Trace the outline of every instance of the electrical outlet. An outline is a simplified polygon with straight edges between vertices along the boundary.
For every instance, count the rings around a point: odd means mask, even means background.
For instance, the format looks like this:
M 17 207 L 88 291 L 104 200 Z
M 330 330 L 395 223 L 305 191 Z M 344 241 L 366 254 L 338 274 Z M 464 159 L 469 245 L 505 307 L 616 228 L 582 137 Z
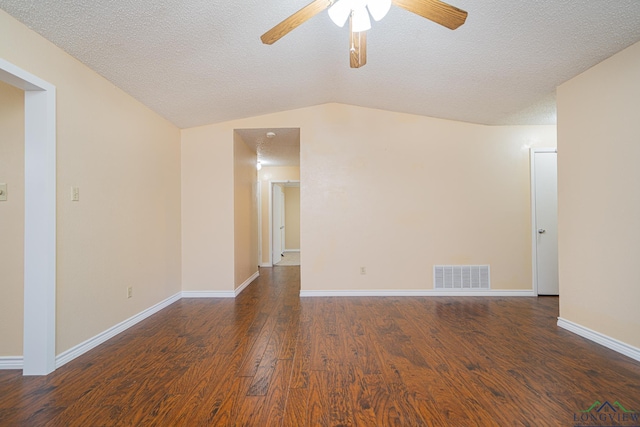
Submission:
M 127 298 L 132 298 L 133 294 L 133 287 L 131 286 L 127 288 Z
M 360 274 L 362 275 L 366 275 L 366 267 L 360 267 Z
M 79 201 L 79 187 L 71 187 L 71 201 Z

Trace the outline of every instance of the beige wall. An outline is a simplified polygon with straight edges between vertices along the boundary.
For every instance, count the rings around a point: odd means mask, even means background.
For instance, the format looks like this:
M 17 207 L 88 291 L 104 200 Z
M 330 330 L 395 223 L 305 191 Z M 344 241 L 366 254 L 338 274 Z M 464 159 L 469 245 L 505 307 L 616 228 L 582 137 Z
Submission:
M 57 90 L 57 330 L 56 353 L 62 352 L 175 294 L 181 290 L 180 183 L 180 130 L 49 42 L 0 10 L 0 57 L 56 86 Z M 70 202 L 70 186 L 80 187 L 80 202 Z M 127 299 L 127 286 L 133 286 L 134 298 Z
M 302 272 L 302 290 L 432 289 L 432 265 L 437 264 L 491 264 L 493 289 L 531 289 L 531 245 L 528 147 L 556 146 L 555 126 L 490 127 L 337 104 L 319 106 L 216 124 L 183 132 L 183 158 L 187 150 L 202 173 L 198 180 L 191 181 L 193 193 L 203 189 L 223 164 L 211 154 L 211 146 L 233 147 L 233 128 L 301 127 L 301 245 L 305 251 Z M 213 254 L 230 246 L 223 241 L 215 242 L 212 235 L 208 242 Z M 192 139 L 184 136 L 194 131 L 202 145 L 187 147 Z M 223 211 L 233 208 L 229 199 L 221 201 Z M 183 205 L 183 215 L 197 217 L 189 207 Z M 361 265 L 367 267 L 367 275 L 359 275 Z M 207 224 L 195 222 L 189 225 L 195 229 Z M 184 159 L 183 169 L 192 165 Z M 263 263 L 266 257 L 263 238 Z
M 233 291 L 235 279 L 234 258 L 234 160 L 233 129 L 213 129 L 209 126 L 182 130 L 181 138 L 182 232 L 182 286 L 184 291 Z
M 298 181 L 300 178 L 300 168 L 296 166 L 290 167 L 263 167 L 258 173 L 258 177 L 261 187 L 261 251 L 262 256 L 261 265 L 271 265 L 271 253 L 269 245 L 269 229 L 270 225 L 269 206 L 269 200 L 270 182 L 275 181 Z
M 640 168 L 638 164 L 640 157 L 640 42 L 608 59 L 560 86 L 558 90 L 558 111 L 559 249 L 560 317 L 640 348 L 640 289 L 637 268 L 640 257 Z
M 285 203 L 285 250 L 300 250 L 300 187 L 284 187 Z
M 24 92 L 0 81 L 0 183 L 7 183 L 9 195 L 7 201 L 0 202 L 0 356 L 19 356 L 23 354 L 23 293 L 24 209 Z
M 342 106 L 334 106 L 318 113 L 329 125 L 316 128 L 311 138 L 301 140 L 302 219 L 301 244 L 305 252 L 302 273 L 303 289 L 432 289 L 432 266 L 439 264 L 490 264 L 493 289 L 532 289 L 531 268 L 529 154 L 523 144 L 555 145 L 555 127 L 490 127 L 382 111 Z M 367 275 L 360 275 L 360 266 L 366 267 Z
M 233 288 L 237 288 L 258 271 L 258 238 L 257 215 L 257 173 L 256 166 L 257 158 L 256 153 L 249 148 L 238 134 L 234 133 L 234 262 L 235 284 Z

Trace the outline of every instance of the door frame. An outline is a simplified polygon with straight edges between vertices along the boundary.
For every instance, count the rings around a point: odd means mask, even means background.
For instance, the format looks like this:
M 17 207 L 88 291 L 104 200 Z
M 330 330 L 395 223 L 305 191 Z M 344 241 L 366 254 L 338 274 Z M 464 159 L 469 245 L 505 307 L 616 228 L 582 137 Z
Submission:
M 23 375 L 46 375 L 55 370 L 56 270 L 56 90 L 55 86 L 0 58 L 0 80 L 25 91 L 25 137 L 24 141 L 25 153 L 24 186 L 25 190 L 24 225 L 24 315 L 23 350 L 22 365 Z
M 272 215 L 270 224 L 271 228 L 270 240 L 271 244 L 270 249 L 271 258 L 271 262 L 272 266 L 276 265 L 277 263 L 281 261 L 281 256 L 278 256 L 278 260 L 276 263 L 276 252 L 273 247 L 275 239 L 275 233 L 279 233 L 279 240 L 281 248 L 284 244 L 282 237 L 282 229 L 278 226 L 278 230 L 274 230 L 276 225 L 274 222 L 276 217 L 273 214 L 276 209 L 280 210 L 280 218 L 284 217 L 284 211 L 283 207 L 284 203 L 284 184 L 276 183 L 272 183 L 271 188 L 272 202 L 274 202 L 275 198 L 275 189 L 277 186 L 281 189 L 278 191 L 281 195 L 280 201 L 282 202 L 279 207 L 276 203 L 272 203 L 271 210 Z
M 258 177 L 256 184 L 256 188 L 257 222 L 257 229 L 258 253 L 258 269 L 262 264 L 262 187 L 260 179 Z
M 532 287 L 534 296 L 538 296 L 537 259 L 537 238 L 536 215 L 536 206 L 535 163 L 535 154 L 540 153 L 557 153 L 557 148 L 530 148 L 530 193 L 531 199 L 531 233 L 532 255 Z
M 273 192 L 274 184 L 284 184 L 296 183 L 300 184 L 300 180 L 269 180 L 269 201 L 268 205 L 269 223 L 269 253 L 268 251 L 270 265 L 273 266 L 273 203 Z

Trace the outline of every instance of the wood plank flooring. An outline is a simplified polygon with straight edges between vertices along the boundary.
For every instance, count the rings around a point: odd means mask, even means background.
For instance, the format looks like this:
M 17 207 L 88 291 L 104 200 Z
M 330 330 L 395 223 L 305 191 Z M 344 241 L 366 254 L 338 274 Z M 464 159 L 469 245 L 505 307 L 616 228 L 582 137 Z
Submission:
M 590 418 L 598 408 L 585 412 L 596 401 L 622 404 L 629 419 L 640 413 L 640 363 L 556 327 L 558 298 L 416 297 L 359 297 L 299 298 L 299 267 L 276 267 L 261 270 L 261 276 L 236 299 L 183 299 L 45 377 L 22 377 L 21 371 L 0 371 L 0 426 L 484 426 L 545 426 L 604 425 Z M 614 425 L 640 425 L 640 420 L 634 423 L 624 421 Z M 623 415 L 608 408 L 602 410 L 613 415 Z

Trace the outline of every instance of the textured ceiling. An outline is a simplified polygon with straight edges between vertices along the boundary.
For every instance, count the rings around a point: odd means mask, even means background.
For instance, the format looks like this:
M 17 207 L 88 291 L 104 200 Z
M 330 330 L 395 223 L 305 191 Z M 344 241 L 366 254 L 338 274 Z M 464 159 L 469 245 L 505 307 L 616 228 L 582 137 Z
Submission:
M 555 87 L 640 39 L 640 0 L 528 0 L 454 0 L 450 3 L 469 12 L 467 23 L 454 32 L 396 7 L 368 32 L 368 64 L 359 70 L 348 68 L 348 29 L 336 27 L 324 11 L 271 46 L 261 44 L 260 35 L 311 0 L 301 0 L 0 0 L 0 7 L 181 128 L 196 126 L 330 102 L 336 102 L 484 124 L 555 124 Z
M 245 143 L 257 153 L 257 160 L 264 166 L 300 166 L 300 128 L 271 128 L 269 129 L 236 129 L 235 132 L 242 138 Z M 276 135 L 271 138 L 267 137 L 267 132 L 271 132 Z

